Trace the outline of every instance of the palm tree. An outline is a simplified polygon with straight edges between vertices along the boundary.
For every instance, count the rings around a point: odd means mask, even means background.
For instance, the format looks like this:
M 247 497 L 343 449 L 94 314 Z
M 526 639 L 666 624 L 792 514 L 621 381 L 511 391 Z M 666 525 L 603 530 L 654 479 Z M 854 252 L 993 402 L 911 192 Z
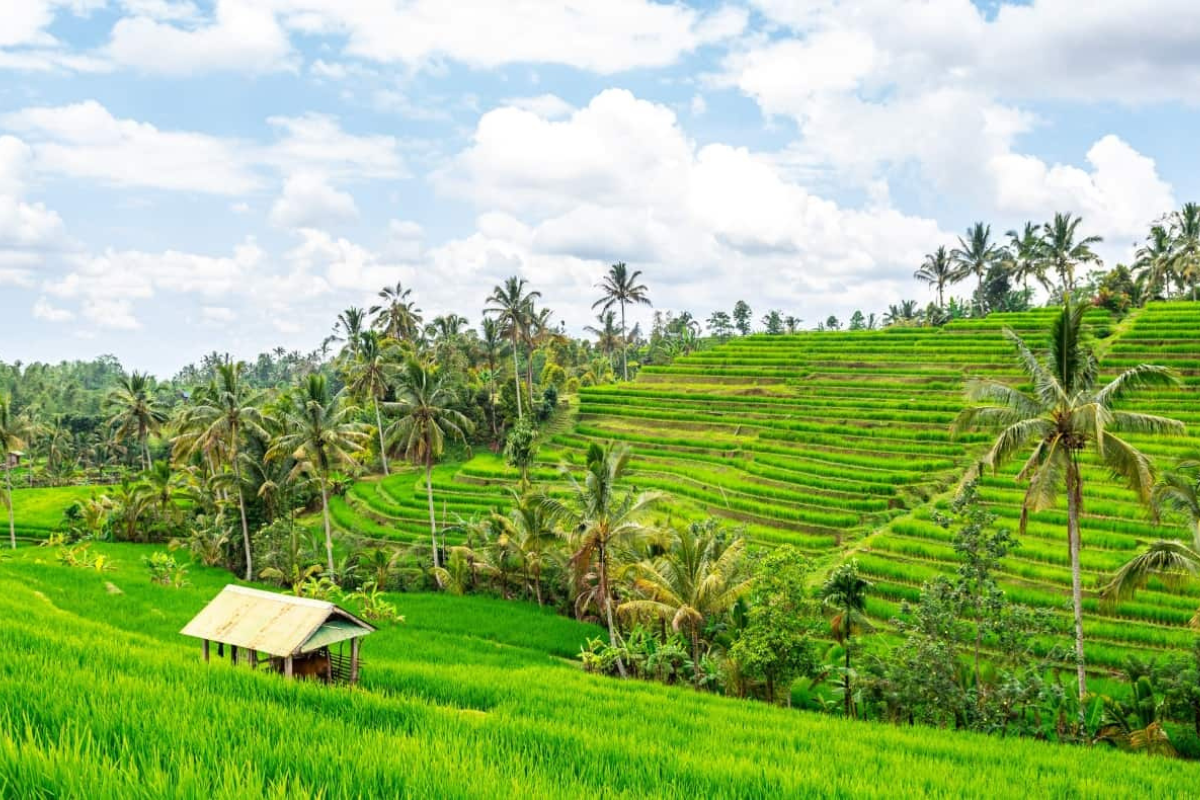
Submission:
M 492 304 L 484 308 L 484 313 L 493 315 L 511 341 L 518 412 L 518 418 L 523 417 L 521 393 L 519 358 L 519 343 L 534 314 L 534 302 L 542 297 L 539 291 L 525 291 L 527 280 L 514 276 L 507 278 L 504 284 L 495 286 L 486 302 Z
M 465 442 L 466 436 L 473 428 L 471 421 L 448 404 L 453 400 L 450 388 L 445 384 L 439 372 L 415 359 L 409 359 L 399 378 L 397 402 L 389 407 L 401 415 L 388 429 L 386 438 L 390 446 L 399 448 L 410 463 L 424 466 L 433 552 L 433 565 L 435 569 L 441 567 L 437 539 L 437 529 L 432 490 L 432 465 L 443 454 L 446 436 Z
M 1047 356 L 1039 359 L 1021 337 L 1007 328 L 1003 333 L 1016 347 L 1019 363 L 1033 387 L 1030 393 L 990 380 L 974 380 L 968 385 L 967 398 L 972 405 L 960 412 L 952 430 L 991 429 L 1000 432 L 980 464 L 997 470 L 1029 446 L 1033 448 L 1017 477 L 1028 482 L 1020 523 L 1023 534 L 1029 515 L 1053 506 L 1062 483 L 1068 500 L 1068 544 L 1071 567 L 1076 664 L 1081 715 L 1086 691 L 1079 519 L 1083 498 L 1083 482 L 1079 459 L 1090 449 L 1099 465 L 1122 478 L 1145 503 L 1150 501 L 1154 485 L 1152 463 L 1142 452 L 1117 434 L 1123 432 L 1170 435 L 1183 433 L 1183 423 L 1163 417 L 1117 410 L 1112 407 L 1140 388 L 1174 384 L 1172 374 L 1164 367 L 1139 364 L 1097 388 L 1099 366 L 1083 322 L 1086 307 L 1065 306 L 1052 326 Z
M 331 395 L 324 375 L 315 373 L 307 376 L 294 391 L 294 396 L 283 431 L 266 453 L 269 459 L 290 456 L 296 461 L 288 479 L 304 474 L 316 479 L 319 485 L 324 526 L 328 574 L 333 575 L 335 571 L 332 544 L 332 533 L 329 509 L 329 480 L 331 472 L 339 466 L 353 466 L 369 434 L 353 419 L 359 410 L 354 405 L 344 402 L 341 394 Z
M 394 365 L 395 349 L 388 343 L 393 341 L 384 337 L 376 331 L 364 331 L 359 334 L 359 344 L 357 348 L 357 356 L 349 367 L 347 389 L 357 399 L 369 398 L 373 406 L 379 441 L 381 462 L 384 475 L 390 475 L 380 408 L 380 403 L 387 395 Z
M 832 571 L 820 590 L 821 604 L 831 611 L 830 630 L 832 636 L 844 649 L 844 667 L 843 684 L 845 717 L 850 718 L 855 714 L 851 690 L 851 638 L 854 633 L 871 629 L 865 613 L 867 593 L 872 587 L 871 583 L 859 575 L 857 561 L 851 561 L 840 565 Z
M 1139 277 L 1146 281 L 1148 293 L 1152 296 L 1164 291 L 1169 298 L 1175 257 L 1175 242 L 1167 228 L 1161 225 L 1153 225 L 1145 243 L 1136 250 L 1133 268 L 1139 273 Z
M 596 316 L 600 327 L 590 326 L 585 326 L 584 330 L 598 338 L 596 346 L 598 351 L 611 359 L 614 354 L 622 347 L 623 338 L 615 320 L 615 311 L 607 310 Z
M 940 246 L 932 254 L 926 254 L 925 259 L 921 266 L 914 274 L 914 278 L 936 288 L 939 308 L 944 308 L 944 287 L 955 281 L 955 266 L 945 246 Z
M 412 291 L 403 287 L 398 281 L 394 287 L 386 287 L 377 293 L 382 302 L 370 307 L 369 312 L 374 318 L 374 326 L 387 336 L 402 341 L 416 342 L 420 331 L 421 311 L 410 298 Z
M 960 280 L 970 275 L 977 276 L 976 305 L 981 315 L 984 311 L 983 304 L 983 281 L 988 271 L 1001 257 L 1000 249 L 991 241 L 990 225 L 978 222 L 967 230 L 966 238 L 959 237 L 958 242 L 959 246 L 951 251 L 950 256 L 957 269 L 955 281 Z
M 599 286 L 603 296 L 592 305 L 593 309 L 600 307 L 602 311 L 609 311 L 615 305 L 619 305 L 621 319 L 623 380 L 629 381 L 627 356 L 628 348 L 626 318 L 626 304 L 638 304 L 651 305 L 647 296 L 648 288 L 638 283 L 642 271 L 630 272 L 624 261 L 612 265 Z
M 1171 214 L 1170 221 L 1173 254 L 1170 261 L 1172 269 L 1180 284 L 1190 286 L 1191 300 L 1196 300 L 1198 288 L 1200 284 L 1200 203 L 1186 203 L 1182 209 Z
M 10 456 L 24 447 L 25 425 L 23 420 L 12 412 L 11 399 L 6 395 L 0 395 L 0 457 L 3 461 L 5 476 L 5 505 L 7 506 L 11 548 L 16 549 L 14 506 L 12 491 Z
M 1075 269 L 1077 265 L 1087 263 L 1101 264 L 1101 260 L 1090 247 L 1103 241 L 1100 236 L 1088 236 L 1076 242 L 1077 231 L 1082 219 L 1069 213 L 1056 213 L 1052 221 L 1043 225 L 1042 252 L 1046 265 L 1053 268 L 1061 278 L 1063 299 L 1067 300 L 1074 289 Z
M 1101 590 L 1101 597 L 1106 603 L 1113 604 L 1135 596 L 1137 590 L 1144 587 L 1151 577 L 1158 577 L 1170 584 L 1200 574 L 1200 549 L 1175 540 L 1159 540 L 1150 544 L 1146 550 L 1126 563 Z M 1192 628 L 1200 628 L 1200 609 L 1189 622 Z
M 494 318 L 484 317 L 481 323 L 481 336 L 479 342 L 479 347 L 483 357 L 488 366 L 489 402 L 489 407 L 493 437 L 498 437 L 499 433 L 496 418 L 495 398 L 497 393 L 496 376 L 499 361 L 503 354 L 503 350 L 505 346 L 503 329 L 500 323 Z
M 115 436 L 119 439 L 135 437 L 138 441 L 143 461 L 143 468 L 149 470 L 152 461 L 147 441 L 150 434 L 157 431 L 168 418 L 167 412 L 154 394 L 149 374 L 134 372 L 127 376 L 123 376 L 106 398 L 106 406 L 110 416 L 108 424 L 115 429 Z
M 1013 278 L 1020 281 L 1027 296 L 1029 291 L 1029 278 L 1033 277 L 1045 285 L 1043 250 L 1041 233 L 1042 226 L 1031 222 L 1026 222 L 1020 232 L 1014 229 L 1007 231 L 1009 242 L 1007 257 L 1010 267 L 1009 271 Z
M 698 688 L 700 681 L 700 633 L 710 619 L 727 611 L 750 590 L 753 580 L 742 570 L 745 540 L 739 537 L 729 541 L 704 525 L 694 523 L 687 528 L 676 532 L 670 547 L 660 557 L 634 565 L 634 588 L 645 598 L 626 601 L 618 609 L 619 613 L 629 615 L 649 614 L 671 623 L 675 631 L 687 631 L 691 641 L 694 680 Z
M 510 488 L 513 499 L 513 505 L 508 515 L 493 514 L 492 521 L 499 533 L 496 545 L 514 551 L 521 561 L 526 587 L 532 582 L 534 594 L 539 606 L 543 605 L 542 582 L 542 573 L 553 552 L 553 547 L 560 539 L 553 520 L 535 496 L 528 494 L 522 495 Z
M 242 440 L 246 434 L 253 434 L 267 440 L 269 436 L 263 425 L 263 415 L 258 407 L 259 397 L 251 391 L 242 377 L 248 366 L 241 361 L 232 363 L 227 362 L 217 366 L 215 392 L 199 394 L 200 402 L 186 412 L 183 426 L 188 432 L 177 437 L 174 447 L 176 457 L 189 457 L 198 452 L 223 452 L 233 470 L 238 496 L 238 502 L 246 563 L 245 580 L 253 580 L 251 539 L 247 519 L 241 453 Z
M 593 573 L 596 581 L 595 593 L 581 593 L 576 600 L 577 613 L 593 600 L 607 623 L 611 643 L 615 646 L 620 640 L 615 623 L 611 582 L 611 549 L 646 532 L 647 527 L 641 520 L 645 513 L 665 496 L 658 492 L 619 491 L 618 484 L 628 471 L 632 451 L 625 445 L 613 444 L 604 449 L 593 443 L 589 448 L 583 481 L 578 480 L 565 465 L 562 470 L 569 484 L 569 497 L 562 499 L 546 494 L 540 494 L 537 501 L 551 517 L 560 523 L 571 538 L 573 552 L 570 561 L 576 573 L 576 585 L 583 585 Z M 624 665 L 618 655 L 616 663 L 622 677 L 627 676 Z
M 1165 512 L 1182 516 L 1186 522 L 1192 534 L 1192 548 L 1200 552 L 1200 459 L 1194 458 L 1182 461 L 1172 470 L 1163 475 L 1153 490 L 1152 501 L 1157 513 Z
M 352 306 L 339 314 L 335 323 L 333 332 L 326 338 L 325 343 L 338 342 L 344 343 L 343 353 L 348 353 L 352 362 L 357 358 L 362 335 L 366 329 L 366 313 L 360 308 Z

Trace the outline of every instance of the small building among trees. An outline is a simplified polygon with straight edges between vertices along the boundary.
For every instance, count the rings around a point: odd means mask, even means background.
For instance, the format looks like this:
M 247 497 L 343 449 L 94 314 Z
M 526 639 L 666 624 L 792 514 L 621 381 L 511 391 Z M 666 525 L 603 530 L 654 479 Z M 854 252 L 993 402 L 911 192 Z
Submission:
M 361 638 L 375 631 L 374 627 L 330 602 L 281 594 L 228 584 L 182 631 L 182 635 L 201 639 L 203 659 L 209 662 L 212 644 L 217 643 L 217 657 L 224 657 L 225 646 L 229 648 L 232 664 L 249 663 L 253 669 L 263 664 L 288 677 L 312 677 L 327 682 L 357 683 L 359 675 Z

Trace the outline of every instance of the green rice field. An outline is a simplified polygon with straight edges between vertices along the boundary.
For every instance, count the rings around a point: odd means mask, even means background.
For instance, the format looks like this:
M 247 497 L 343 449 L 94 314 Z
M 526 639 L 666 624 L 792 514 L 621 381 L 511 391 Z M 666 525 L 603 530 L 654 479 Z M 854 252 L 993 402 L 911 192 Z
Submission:
M 1127 755 L 1115 751 L 849 721 L 637 681 L 621 682 L 585 673 L 568 659 L 599 630 L 526 605 L 475 597 L 393 595 L 406 624 L 388 626 L 365 640 L 363 682 L 353 689 L 293 681 L 216 659 L 205 665 L 196 642 L 176 633 L 229 579 L 226 572 L 192 567 L 189 586 L 178 589 L 151 584 L 139 558 L 153 548 L 130 545 L 97 545 L 117 569 L 104 573 L 59 566 L 46 548 L 23 548 L 0 566 L 0 645 L 8 655 L 0 663 L 0 798 L 324 797 L 740 797 L 1185 797 L 1194 793 L 1197 777 L 1192 763 Z

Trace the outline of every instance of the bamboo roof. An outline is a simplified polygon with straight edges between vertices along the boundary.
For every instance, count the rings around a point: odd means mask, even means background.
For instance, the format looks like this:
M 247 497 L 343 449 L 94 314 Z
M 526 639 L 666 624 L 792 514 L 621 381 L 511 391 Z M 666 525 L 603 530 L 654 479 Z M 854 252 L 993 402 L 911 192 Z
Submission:
M 286 657 L 314 650 L 333 642 L 364 636 L 374 631 L 374 627 L 327 601 L 296 597 L 229 584 L 181 631 L 182 635 L 243 647 L 279 657 Z

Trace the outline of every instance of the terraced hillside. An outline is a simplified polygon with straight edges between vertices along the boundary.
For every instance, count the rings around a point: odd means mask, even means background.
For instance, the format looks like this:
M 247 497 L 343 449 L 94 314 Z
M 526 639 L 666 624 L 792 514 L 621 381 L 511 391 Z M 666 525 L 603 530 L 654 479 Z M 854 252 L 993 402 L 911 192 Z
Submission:
M 989 434 L 950 435 L 950 423 L 962 407 L 965 381 L 974 376 L 1020 381 L 1012 350 L 1000 332 L 1009 326 L 1039 345 L 1056 311 L 1052 309 L 953 323 L 942 328 L 742 337 L 660 367 L 646 367 L 631 384 L 586 388 L 574 399 L 573 420 L 563 419 L 548 433 L 535 477 L 553 488 L 559 463 L 578 463 L 588 442 L 625 441 L 635 447 L 634 484 L 668 491 L 676 499 L 663 514 L 679 520 L 713 513 L 744 525 L 751 536 L 764 543 L 792 543 L 831 563 L 851 551 L 876 583 L 874 615 L 887 620 L 931 575 L 954 568 L 950 534 L 933 522 L 933 515 L 990 438 Z M 1175 367 L 1186 386 L 1144 394 L 1128 408 L 1172 416 L 1187 422 L 1193 435 L 1177 440 L 1132 439 L 1164 466 L 1200 446 L 1200 407 L 1193 392 L 1200 384 L 1200 304 L 1157 304 L 1116 324 L 1105 312 L 1092 312 L 1088 321 L 1101 338 L 1107 372 L 1148 361 Z M 1183 628 L 1200 603 L 1200 585 L 1174 589 L 1156 585 L 1115 610 L 1102 608 L 1093 593 L 1087 600 L 1091 660 L 1098 665 L 1116 665 L 1130 652 L 1189 646 L 1194 634 Z M 1087 466 L 1084 535 L 1085 586 L 1092 590 L 1147 540 L 1179 532 L 1155 526 L 1133 496 L 1094 466 Z M 428 514 L 421 475 L 410 473 L 357 485 L 334 515 L 340 525 L 379 537 L 423 540 L 428 534 Z M 1029 603 L 1061 610 L 1065 627 L 1068 578 L 1064 510 L 1051 510 L 1034 517 L 1018 554 L 1008 560 L 1011 593 Z M 435 471 L 436 514 L 449 521 L 505 505 L 515 473 L 490 453 Z M 981 497 L 1015 527 L 1024 490 L 1012 479 L 1013 470 L 982 480 Z

